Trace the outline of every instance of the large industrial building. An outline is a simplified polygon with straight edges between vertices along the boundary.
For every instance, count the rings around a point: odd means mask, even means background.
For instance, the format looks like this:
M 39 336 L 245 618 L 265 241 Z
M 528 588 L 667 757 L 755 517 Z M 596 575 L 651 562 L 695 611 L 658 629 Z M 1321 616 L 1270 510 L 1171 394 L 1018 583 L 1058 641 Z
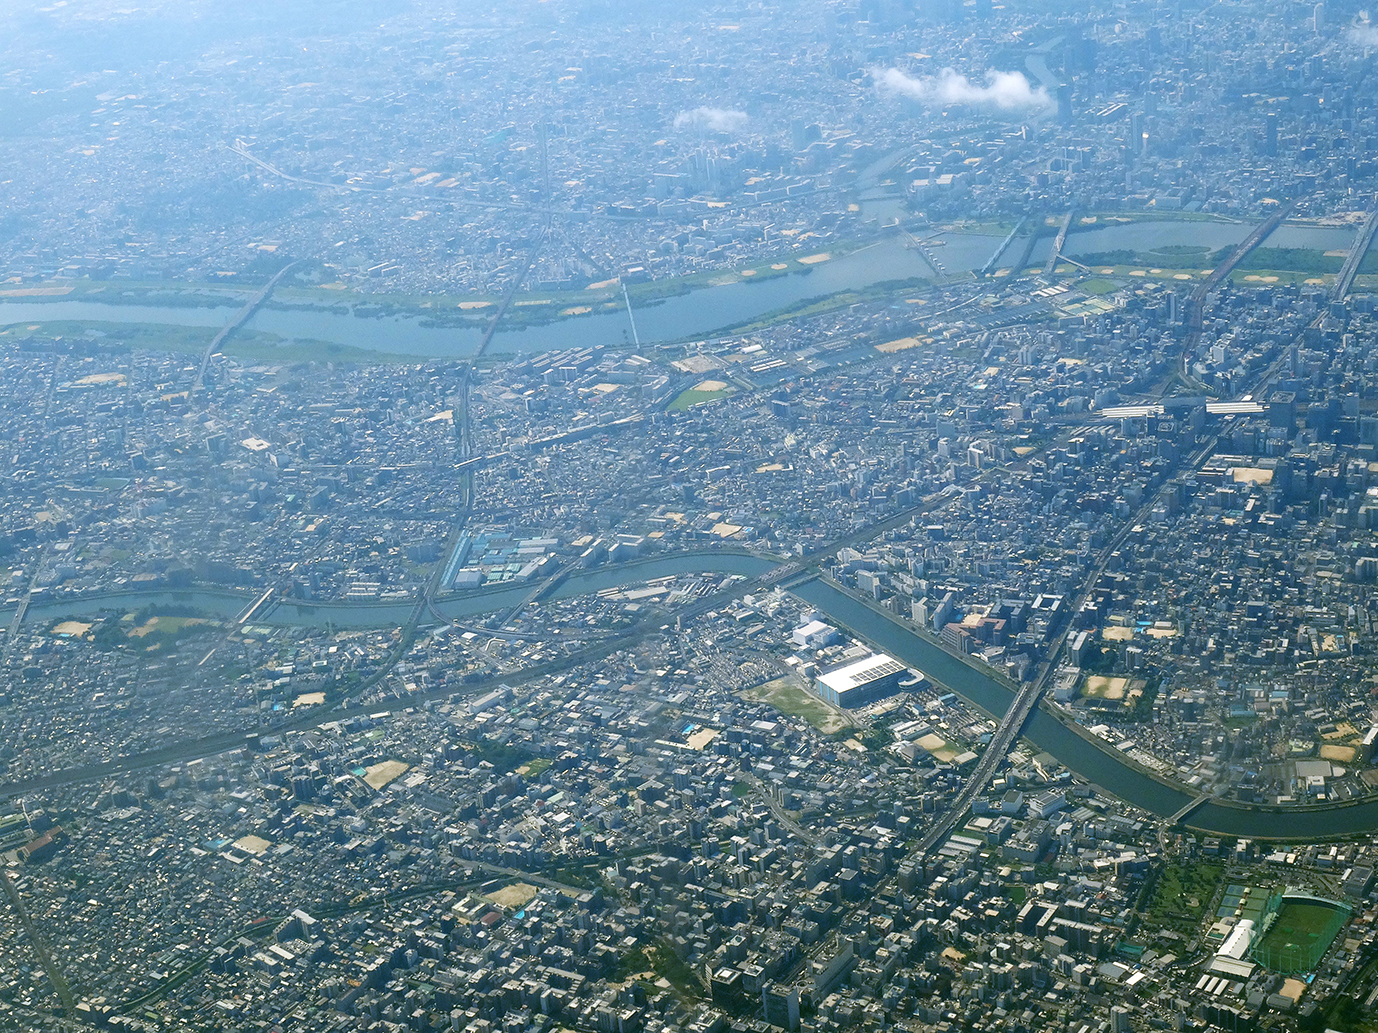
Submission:
M 841 635 L 836 628 L 817 619 L 813 619 L 794 629 L 792 633 L 792 643 L 799 648 L 821 649 L 841 641 Z
M 885 654 L 874 654 L 863 658 L 849 660 L 838 666 L 819 674 L 817 678 L 817 690 L 820 697 L 828 702 L 845 709 L 859 708 L 893 693 L 907 669 L 903 663 Z

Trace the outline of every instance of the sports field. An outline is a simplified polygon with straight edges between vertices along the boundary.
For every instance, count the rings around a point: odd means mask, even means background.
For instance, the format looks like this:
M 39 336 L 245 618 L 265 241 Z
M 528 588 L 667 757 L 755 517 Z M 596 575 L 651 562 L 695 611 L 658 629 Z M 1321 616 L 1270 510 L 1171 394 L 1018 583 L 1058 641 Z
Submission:
M 1318 902 L 1285 899 L 1278 910 L 1277 917 L 1255 948 L 1254 958 L 1271 970 L 1281 972 L 1303 972 L 1315 968 L 1350 915 L 1343 908 Z

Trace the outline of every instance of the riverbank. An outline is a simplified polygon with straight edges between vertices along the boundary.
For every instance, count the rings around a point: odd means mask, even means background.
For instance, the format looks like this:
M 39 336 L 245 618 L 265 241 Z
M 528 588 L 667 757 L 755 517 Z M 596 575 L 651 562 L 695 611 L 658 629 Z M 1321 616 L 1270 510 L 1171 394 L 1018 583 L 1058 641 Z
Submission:
M 968 658 L 954 656 L 911 625 L 817 578 L 791 589 L 795 595 L 824 613 L 828 619 L 927 675 L 931 679 L 998 719 L 1014 699 L 1014 685 Z M 1162 819 L 1174 815 L 1198 796 L 1197 792 L 1142 765 L 1052 709 L 1046 706 L 1032 713 L 1022 737 L 1091 784 Z M 1204 834 L 1284 841 L 1338 839 L 1378 831 L 1378 796 L 1340 803 L 1274 806 L 1210 800 L 1191 813 L 1185 825 Z M 553 593 L 553 598 L 567 598 L 672 575 L 715 573 L 753 579 L 769 571 L 779 561 L 744 551 L 714 550 L 663 555 L 574 573 Z M 251 595 L 206 588 L 181 592 L 121 593 L 77 599 L 41 601 L 30 606 L 25 622 L 40 623 L 118 608 L 133 610 L 157 602 L 187 606 L 228 617 L 240 611 Z M 282 600 L 254 621 L 272 626 L 306 626 L 351 629 L 397 627 L 412 609 L 411 601 L 353 603 Z M 523 599 L 530 586 L 516 585 L 448 595 L 437 600 L 436 609 L 449 620 L 497 612 Z M 10 620 L 11 614 L 0 612 L 0 621 Z
M 805 240 L 749 265 L 627 285 L 612 277 L 579 289 L 521 292 L 505 314 L 490 346 L 494 355 L 518 355 L 589 346 L 632 347 L 629 297 L 642 346 L 664 346 L 754 330 L 850 304 L 923 289 L 936 279 L 930 259 L 940 262 L 948 278 L 967 276 L 987 263 L 1009 230 L 1000 224 L 957 224 L 920 230 L 922 248 L 905 232 L 835 241 Z M 475 354 L 499 299 L 486 295 L 363 294 L 337 284 L 310 286 L 288 282 L 281 286 L 230 343 L 227 353 L 255 361 L 415 361 L 428 358 L 464 359 Z M 74 282 L 16 286 L 0 298 L 0 328 L 38 325 L 43 332 L 117 336 L 114 327 L 128 327 L 130 347 L 189 348 L 186 328 L 221 328 L 232 318 L 257 285 Z M 1179 213 L 1114 213 L 1083 215 L 1068 238 L 1063 254 L 1126 286 L 1140 279 L 1197 280 L 1250 231 L 1248 223 Z M 1354 237 L 1353 225 L 1289 224 L 1280 225 L 1235 279 L 1245 283 L 1324 281 Z M 1053 242 L 1048 226 L 1038 225 L 1028 269 L 1040 269 Z M 1057 271 L 1076 278 L 1082 272 L 1068 262 Z M 1020 270 L 997 270 L 997 277 L 1024 273 Z M 1371 260 L 1362 271 L 1378 271 Z

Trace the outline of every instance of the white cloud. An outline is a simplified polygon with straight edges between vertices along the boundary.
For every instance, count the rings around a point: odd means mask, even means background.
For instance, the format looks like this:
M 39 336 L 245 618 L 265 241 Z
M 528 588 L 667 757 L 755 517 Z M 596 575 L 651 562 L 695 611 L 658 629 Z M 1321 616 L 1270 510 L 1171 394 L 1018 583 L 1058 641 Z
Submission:
M 702 106 L 691 110 L 681 112 L 675 117 L 674 126 L 677 130 L 688 127 L 706 129 L 717 132 L 734 132 L 743 129 L 748 120 L 747 114 L 741 111 Z
M 1044 87 L 1032 88 L 1022 73 L 991 70 L 987 72 L 984 85 L 976 83 L 949 67 L 944 69 L 936 76 L 915 78 L 896 68 L 872 71 L 877 87 L 882 93 L 907 97 L 928 107 L 973 106 L 993 106 L 1003 110 L 1040 109 L 1050 107 L 1052 103 Z
M 1352 27 L 1349 31 L 1349 37 L 1356 44 L 1365 48 L 1371 48 L 1378 47 L 1378 29 L 1366 18 L 1362 18 L 1360 22 Z

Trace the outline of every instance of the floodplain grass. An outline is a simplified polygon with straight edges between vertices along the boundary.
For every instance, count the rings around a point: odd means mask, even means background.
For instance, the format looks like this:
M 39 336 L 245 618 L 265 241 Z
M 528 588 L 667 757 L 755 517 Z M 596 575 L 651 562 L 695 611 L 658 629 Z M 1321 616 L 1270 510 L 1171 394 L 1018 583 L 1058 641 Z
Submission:
M 1210 247 L 1203 245 L 1167 245 L 1151 249 L 1149 254 L 1172 255 L 1204 255 L 1210 253 Z
M 359 309 L 358 317 L 411 316 L 449 321 L 489 318 L 502 296 L 490 292 L 425 294 L 409 292 L 371 293 L 350 286 L 344 290 L 289 280 L 277 286 L 266 305 L 280 309 Z M 755 261 L 731 268 L 707 270 L 625 285 L 634 305 L 649 304 L 727 282 L 762 282 L 793 273 L 807 272 L 812 264 L 800 260 L 825 251 L 834 260 L 874 243 L 865 237 L 815 242 L 817 248 L 781 246 L 779 251 Z M 237 278 L 206 281 L 75 281 L 69 292 L 53 300 L 89 299 L 115 304 L 156 304 L 174 307 L 205 307 L 241 304 L 262 286 L 260 282 Z M 623 304 L 620 281 L 614 276 L 589 286 L 521 292 L 520 300 L 547 303 L 551 309 L 611 301 L 615 309 Z M 508 312 L 513 321 L 539 324 L 552 321 L 549 314 Z M 976 232 L 967 227 L 958 232 Z
M 220 328 L 169 324 L 55 320 L 38 323 L 28 322 L 0 326 L 0 337 L 18 336 L 65 345 L 200 354 Z M 383 353 L 329 341 L 279 337 L 273 334 L 241 328 L 229 337 L 218 353 L 242 361 L 271 364 L 320 363 L 348 363 L 366 366 L 422 361 L 419 357 L 397 353 Z M 86 331 L 96 331 L 100 335 L 92 338 Z M 28 326 L 38 326 L 37 330 L 29 331 Z

